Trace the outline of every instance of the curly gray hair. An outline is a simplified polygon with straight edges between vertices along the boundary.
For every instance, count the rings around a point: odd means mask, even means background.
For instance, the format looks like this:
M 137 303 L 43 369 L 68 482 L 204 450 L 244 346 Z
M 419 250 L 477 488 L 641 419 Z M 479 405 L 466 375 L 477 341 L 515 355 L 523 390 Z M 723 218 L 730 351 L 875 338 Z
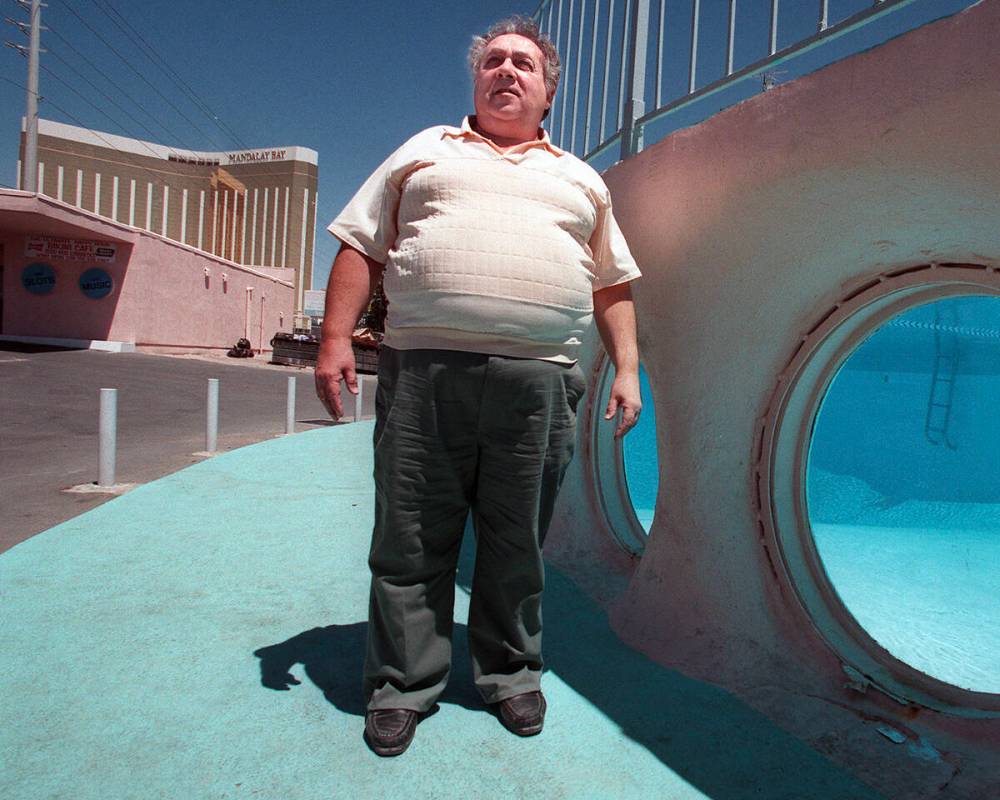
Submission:
M 544 58 L 544 80 L 547 91 L 554 94 L 559 81 L 561 68 L 559 55 L 554 45 L 547 35 L 541 33 L 537 22 L 530 18 L 516 15 L 494 23 L 485 34 L 474 36 L 468 56 L 473 75 L 478 71 L 483 54 L 489 43 L 500 36 L 508 34 L 516 34 L 531 40 L 540 50 Z

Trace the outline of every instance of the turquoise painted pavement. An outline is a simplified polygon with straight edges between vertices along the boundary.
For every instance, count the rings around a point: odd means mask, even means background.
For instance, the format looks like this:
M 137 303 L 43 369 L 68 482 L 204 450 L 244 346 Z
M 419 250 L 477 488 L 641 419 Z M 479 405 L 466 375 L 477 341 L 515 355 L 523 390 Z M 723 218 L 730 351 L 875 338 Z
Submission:
M 45 532 L 0 555 L 2 663 L 0 667 L 0 796 L 9 800 L 119 798 L 378 798 L 403 795 L 430 798 L 818 798 L 876 798 L 876 794 L 729 694 L 661 667 L 622 645 L 608 629 L 603 612 L 555 569 L 548 569 L 545 691 L 551 706 L 544 733 L 528 740 L 511 736 L 480 704 L 471 684 L 463 624 L 457 626 L 454 675 L 437 711 L 421 723 L 411 749 L 397 759 L 379 759 L 362 742 L 363 711 L 359 694 L 367 599 L 366 555 L 372 519 L 370 422 L 299 433 L 221 455 L 145 486 Z M 473 552 L 470 536 L 460 566 L 456 621 L 465 621 Z

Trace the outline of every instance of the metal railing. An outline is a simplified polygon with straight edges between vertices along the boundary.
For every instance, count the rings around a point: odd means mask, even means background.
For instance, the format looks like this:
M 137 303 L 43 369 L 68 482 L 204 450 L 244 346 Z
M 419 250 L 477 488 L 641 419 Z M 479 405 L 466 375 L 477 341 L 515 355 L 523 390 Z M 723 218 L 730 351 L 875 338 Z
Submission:
M 614 0 L 543 0 L 533 17 L 559 50 L 563 66 L 562 81 L 547 122 L 554 143 L 592 162 L 618 145 L 621 160 L 642 150 L 644 131 L 651 124 L 757 75 L 764 91 L 775 84 L 775 67 L 904 7 L 922 4 L 931 6 L 941 0 L 861 0 L 869 5 L 831 24 L 831 2 L 858 7 L 858 0 L 812 0 L 816 5 L 815 27 L 798 12 L 793 19 L 779 14 L 779 0 L 755 0 L 750 11 L 733 0 Z M 804 25 L 815 32 L 779 47 L 779 18 L 793 34 Z M 737 41 L 752 63 L 737 67 Z M 766 27 L 761 8 L 767 11 Z

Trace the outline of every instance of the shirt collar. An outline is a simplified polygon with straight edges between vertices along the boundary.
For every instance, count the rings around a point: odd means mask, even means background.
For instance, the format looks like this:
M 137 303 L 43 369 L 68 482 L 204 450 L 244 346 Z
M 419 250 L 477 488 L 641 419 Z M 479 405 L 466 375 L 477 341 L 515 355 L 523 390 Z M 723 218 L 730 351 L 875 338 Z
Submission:
M 552 143 L 547 132 L 544 128 L 539 128 L 539 138 L 504 149 L 503 153 L 511 153 L 524 152 L 530 149 L 538 147 L 544 148 L 557 157 L 562 156 L 566 152 Z M 464 118 L 459 128 L 449 127 L 444 128 L 443 136 L 454 138 L 465 138 L 484 142 L 491 147 L 499 150 L 495 144 L 474 129 L 472 121 L 475 117 L 471 115 Z

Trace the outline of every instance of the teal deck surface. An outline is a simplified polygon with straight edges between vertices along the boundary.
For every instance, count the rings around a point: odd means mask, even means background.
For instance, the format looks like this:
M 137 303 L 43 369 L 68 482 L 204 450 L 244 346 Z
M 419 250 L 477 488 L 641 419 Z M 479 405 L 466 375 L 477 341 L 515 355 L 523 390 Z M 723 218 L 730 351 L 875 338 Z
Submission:
M 609 629 L 603 611 L 554 568 L 549 567 L 545 609 L 547 673 L 542 683 L 551 707 L 543 734 L 526 740 L 512 736 L 482 707 L 471 683 L 464 628 L 473 553 L 468 540 L 459 573 L 455 663 L 450 686 L 437 711 L 422 722 L 410 750 L 395 759 L 379 759 L 364 745 L 360 677 L 367 604 L 367 550 L 372 518 L 370 422 L 299 433 L 227 453 L 144 486 L 0 554 L 0 796 L 12 800 L 118 798 L 427 798 L 796 798 L 876 798 L 875 793 L 731 695 L 655 664 L 622 644 Z

